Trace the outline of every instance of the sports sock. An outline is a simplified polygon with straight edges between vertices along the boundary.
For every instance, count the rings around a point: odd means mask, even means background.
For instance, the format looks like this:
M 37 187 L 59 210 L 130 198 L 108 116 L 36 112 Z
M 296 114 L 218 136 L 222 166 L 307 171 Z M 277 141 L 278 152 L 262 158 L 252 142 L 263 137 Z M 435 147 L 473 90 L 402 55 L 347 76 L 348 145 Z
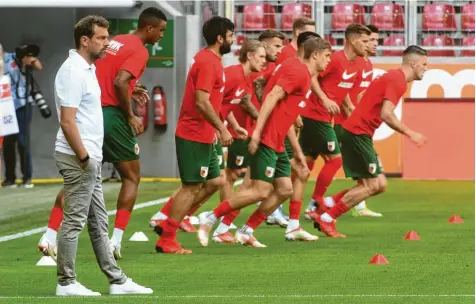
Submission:
M 47 239 L 51 243 L 56 244 L 56 242 L 57 232 L 61 224 L 63 217 L 63 209 L 61 208 L 54 207 L 51 211 L 47 229 L 45 234 Z
M 334 221 L 334 217 L 333 219 L 327 212 L 325 213 L 323 213 L 320 218 L 321 220 L 325 222 L 330 223 Z
M 285 233 L 287 233 L 295 230 L 299 228 L 300 226 L 300 224 L 299 219 L 291 219 L 291 217 L 288 223 L 288 227 L 287 225 Z
M 187 213 L 187 216 L 193 216 L 196 212 L 202 205 L 203 204 L 198 204 L 196 205 L 191 207 Z
M 51 244 L 56 245 L 57 233 L 58 232 L 50 228 L 47 228 L 46 233 L 45 231 L 45 236 L 46 238 Z
M 292 220 L 299 220 L 300 214 L 301 213 L 302 201 L 296 200 L 290 200 L 289 211 L 289 219 Z
M 328 208 L 332 208 L 335 204 L 335 202 L 333 198 L 334 197 L 325 197 L 323 200 L 324 205 Z
M 224 224 L 227 224 L 225 225 L 230 226 L 239 214 L 241 210 L 237 209 L 224 216 L 221 222 Z
M 213 235 L 217 235 L 225 233 L 229 231 L 229 225 L 226 224 L 222 222 L 220 222 L 219 226 L 217 228 L 214 232 Z
M 357 211 L 362 210 L 367 208 L 365 200 L 364 200 L 354 207 Z
M 174 198 L 172 197 L 170 197 L 166 204 L 163 207 L 158 213 L 158 214 L 161 213 L 166 216 L 165 217 L 165 218 L 169 218 L 170 208 L 174 200 Z
M 264 221 L 265 221 L 268 215 L 267 215 L 263 213 L 258 210 L 256 210 L 250 217 L 246 223 L 247 224 L 245 225 L 254 230 Z
M 336 219 L 340 216 L 345 213 L 349 210 L 348 206 L 343 202 L 341 200 L 337 202 L 336 205 L 329 210 L 328 209 L 327 214 L 331 216 L 332 218 Z
M 316 181 L 315 186 L 314 192 L 312 196 L 313 199 L 316 200 L 323 197 L 327 189 L 331 183 L 336 173 L 342 165 L 342 158 L 338 157 L 327 161 L 321 170 Z
M 335 202 L 336 202 L 340 201 L 343 197 L 349 190 L 350 189 L 345 189 L 338 193 L 332 196 L 332 197 L 334 201 Z
M 118 209 L 116 213 L 115 223 L 114 228 L 113 234 L 113 238 L 120 243 L 121 243 L 123 234 L 128 224 L 131 214 L 132 213 L 128 211 L 123 209 Z
M 163 230 L 162 233 L 161 237 L 159 240 L 160 242 L 161 238 L 163 241 L 172 241 L 176 239 L 177 229 L 179 228 L 180 224 L 180 223 L 170 218 L 168 218 L 162 225 Z
M 215 216 L 215 220 L 232 212 L 234 210 L 230 205 L 229 201 L 227 200 L 222 202 L 213 210 L 213 215 Z

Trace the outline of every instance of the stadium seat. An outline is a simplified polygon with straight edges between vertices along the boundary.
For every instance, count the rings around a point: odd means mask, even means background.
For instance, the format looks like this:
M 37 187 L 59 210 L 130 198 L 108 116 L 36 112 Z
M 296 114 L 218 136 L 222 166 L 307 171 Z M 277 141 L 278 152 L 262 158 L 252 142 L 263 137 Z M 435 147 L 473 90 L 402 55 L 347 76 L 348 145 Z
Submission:
M 276 21 L 275 10 L 273 6 L 269 4 L 261 3 L 254 3 L 245 5 L 243 11 L 243 29 L 248 30 L 255 30 L 276 29 Z
M 235 45 L 240 46 L 247 40 L 247 37 L 244 35 L 238 33 L 235 37 Z M 240 49 L 238 49 L 233 53 L 237 56 L 239 55 Z
M 355 23 L 366 24 L 366 19 L 365 10 L 363 6 L 359 4 L 347 3 L 339 3 L 334 5 L 332 15 L 332 30 L 344 30 L 351 23 Z
M 397 4 L 387 3 L 379 3 L 374 5 L 371 15 L 371 20 L 370 24 L 374 25 L 380 29 L 378 30 L 404 30 L 404 10 L 401 6 Z
M 429 36 L 423 39 L 423 46 L 455 46 L 454 41 L 451 37 L 445 36 Z M 453 50 L 430 50 L 432 51 L 428 51 L 428 55 L 431 56 L 441 56 L 448 57 L 455 56 L 455 51 Z
M 462 41 L 462 46 L 475 46 L 475 37 L 473 36 L 467 36 L 469 37 L 464 37 Z M 473 50 L 462 50 L 461 52 L 461 56 L 465 56 L 474 57 L 475 55 L 475 51 Z
M 423 17 L 422 26 L 423 30 L 445 30 L 450 31 L 456 30 L 455 10 L 453 6 L 448 4 L 440 3 L 433 3 L 424 5 L 423 13 Z
M 292 30 L 292 26 L 295 19 L 302 17 L 312 18 L 312 6 L 308 4 L 296 3 L 290 3 L 292 4 L 287 4 L 282 7 L 282 10 L 280 28 L 283 30 Z
M 330 46 L 334 46 L 336 45 L 336 41 L 335 38 L 330 35 L 325 35 L 324 38 L 325 40 L 330 41 L 328 42 L 332 45 Z
M 463 6 L 462 5 L 461 18 L 461 28 L 462 30 L 475 31 L 475 5 L 474 3 L 470 3 Z
M 403 35 L 391 35 L 393 36 L 386 37 L 383 42 L 383 46 L 400 46 L 405 47 L 405 36 Z M 402 56 L 403 52 L 403 50 L 384 50 L 382 53 L 383 56 Z

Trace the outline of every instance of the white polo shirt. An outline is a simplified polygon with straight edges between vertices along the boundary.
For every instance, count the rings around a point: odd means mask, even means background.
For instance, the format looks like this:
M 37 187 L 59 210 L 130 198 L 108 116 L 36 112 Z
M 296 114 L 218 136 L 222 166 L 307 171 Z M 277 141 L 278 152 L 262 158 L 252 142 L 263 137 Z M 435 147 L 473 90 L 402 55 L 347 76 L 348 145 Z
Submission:
M 101 106 L 101 90 L 95 72 L 96 68 L 94 64 L 90 65 L 85 59 L 74 50 L 69 50 L 69 56 L 59 69 L 55 79 L 55 101 L 59 120 L 61 121 L 61 107 L 70 107 L 79 109 L 76 115 L 76 122 L 82 142 L 90 157 L 98 161 L 102 161 L 102 150 L 104 133 L 102 107 Z M 56 151 L 67 154 L 75 155 L 68 143 L 60 126 L 58 131 L 55 146 Z

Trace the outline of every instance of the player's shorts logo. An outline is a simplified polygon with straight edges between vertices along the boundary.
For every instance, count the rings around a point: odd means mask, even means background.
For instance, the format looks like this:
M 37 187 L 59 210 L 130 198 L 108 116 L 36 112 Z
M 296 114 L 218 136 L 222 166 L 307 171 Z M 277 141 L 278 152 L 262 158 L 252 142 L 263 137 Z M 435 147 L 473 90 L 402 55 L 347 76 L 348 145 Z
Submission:
M 373 163 L 370 163 L 369 166 L 369 171 L 371 174 L 375 174 L 377 168 L 377 164 Z
M 136 143 L 134 147 L 134 151 L 136 155 L 139 155 L 140 151 L 140 149 L 138 143 Z
M 223 156 L 222 155 L 218 155 L 218 162 L 220 166 L 223 162 Z
M 207 177 L 208 173 L 208 167 L 201 167 L 200 174 L 200 176 L 204 178 Z
M 274 176 L 275 168 L 269 167 L 270 166 L 266 167 L 265 175 L 269 178 L 272 178 Z
M 235 162 L 237 166 L 241 166 L 243 164 L 244 158 L 243 156 L 237 156 Z
M 335 145 L 335 141 L 332 141 L 327 143 L 328 147 L 327 145 L 329 151 L 331 152 L 334 151 L 336 146 Z

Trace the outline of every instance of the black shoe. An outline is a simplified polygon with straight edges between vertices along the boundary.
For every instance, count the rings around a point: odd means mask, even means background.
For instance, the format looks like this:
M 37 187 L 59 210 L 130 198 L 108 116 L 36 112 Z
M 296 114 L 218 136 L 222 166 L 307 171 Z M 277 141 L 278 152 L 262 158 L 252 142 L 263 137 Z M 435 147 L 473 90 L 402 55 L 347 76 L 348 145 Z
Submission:
M 22 185 L 26 188 L 29 189 L 33 188 L 34 186 L 34 185 L 31 180 L 32 179 L 27 179 L 29 180 L 25 180 Z
M 2 187 L 9 188 L 17 188 L 17 184 L 13 181 L 10 181 L 6 180 L 2 182 Z

